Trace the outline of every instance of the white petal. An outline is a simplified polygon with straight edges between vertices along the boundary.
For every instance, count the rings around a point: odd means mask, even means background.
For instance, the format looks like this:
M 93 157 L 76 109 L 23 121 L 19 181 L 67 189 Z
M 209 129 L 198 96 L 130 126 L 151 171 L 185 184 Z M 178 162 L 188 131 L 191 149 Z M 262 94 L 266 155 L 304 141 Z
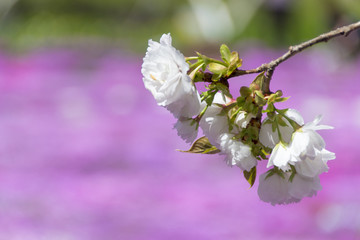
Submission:
M 261 143 L 265 146 L 270 148 L 274 148 L 275 146 L 279 141 L 278 133 L 275 131 L 274 133 L 272 130 L 272 125 L 270 124 L 262 124 L 261 129 L 260 127 L 259 139 Z M 263 120 L 266 121 L 266 120 L 267 119 Z
M 305 152 L 308 146 L 310 141 L 310 137 L 308 133 L 307 132 L 303 132 L 297 131 L 293 134 L 292 139 L 290 146 L 290 149 L 293 155 L 298 156 L 302 155 L 300 154 L 304 152 Z
M 287 147 L 286 147 L 282 144 L 280 143 L 276 145 L 269 159 L 267 167 L 274 165 L 278 167 L 284 171 L 286 171 L 290 169 L 289 162 L 291 160 L 291 156 L 290 152 Z
M 260 175 L 259 180 L 258 193 L 259 197 L 262 201 L 271 203 L 272 205 L 281 204 L 286 204 L 299 201 L 298 200 L 298 199 L 293 198 L 289 193 L 289 187 L 288 176 L 285 172 L 285 178 L 280 177 L 279 175 L 275 174 L 267 178 L 266 179 L 267 173 L 264 173 Z
M 296 110 L 294 109 L 288 109 L 285 114 L 288 117 L 293 120 L 298 124 L 301 126 L 304 125 L 304 120 L 300 113 Z
M 304 197 L 311 197 L 314 195 L 316 195 L 317 191 L 321 190 L 321 188 L 320 181 L 318 175 L 313 178 L 308 178 L 302 177 L 298 175 L 295 175 L 291 183 L 289 183 L 289 193 L 291 196 L 300 200 Z
M 321 152 L 322 157 L 323 161 L 327 162 L 328 160 L 332 160 L 336 158 L 335 153 L 329 151 L 325 149 L 324 148 Z
M 323 162 L 322 157 L 319 153 L 315 159 L 306 158 L 301 161 L 300 161 L 295 164 L 295 168 L 298 174 L 302 175 L 303 176 L 312 178 L 313 177 L 317 176 L 322 173 L 328 171 L 328 167 L 324 161 Z
M 185 118 L 181 118 L 175 123 L 174 127 L 177 131 L 178 136 L 179 136 L 185 141 L 188 143 L 192 143 L 195 139 L 197 136 L 197 130 L 196 128 L 197 124 L 193 121 L 195 120 Z

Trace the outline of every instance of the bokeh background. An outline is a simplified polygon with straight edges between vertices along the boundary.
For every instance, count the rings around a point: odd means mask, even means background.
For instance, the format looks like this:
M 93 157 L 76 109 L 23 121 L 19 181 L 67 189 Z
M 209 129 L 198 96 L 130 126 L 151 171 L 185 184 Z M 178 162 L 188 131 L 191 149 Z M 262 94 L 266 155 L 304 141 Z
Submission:
M 184 1 L 151 0 L 0 0 L 0 239 L 8 240 L 153 239 L 360 239 L 360 233 L 360 151 L 358 146 L 360 133 L 360 31 L 355 32 L 346 38 L 339 38 L 313 47 L 281 64 L 276 70 L 272 82 L 272 90 L 282 89 L 285 95 L 292 97 L 281 106 L 297 108 L 309 122 L 318 114 L 323 114 L 323 123 L 334 126 L 335 130 L 321 131 L 328 149 L 336 153 L 337 159 L 328 163 L 331 171 L 321 176 L 322 189 L 317 197 L 304 199 L 298 204 L 274 207 L 259 200 L 257 194 L 257 182 L 250 190 L 239 169 L 226 166 L 221 156 L 206 156 L 181 153 L 175 150 L 189 148 L 172 129 L 175 119 L 164 109 L 157 106 L 150 93 L 144 89 L 140 70 L 148 39 L 159 40 L 161 34 L 171 32 L 174 46 L 188 56 L 197 51 L 217 57 L 219 44 L 223 43 L 240 52 L 245 69 L 254 68 L 281 55 L 289 46 L 311 38 L 336 27 L 360 20 L 360 2 L 356 0 L 337 1 L 333 0 L 270 0 L 194 0 Z M 254 76 L 231 79 L 232 92 L 236 96 L 240 86 L 249 84 Z

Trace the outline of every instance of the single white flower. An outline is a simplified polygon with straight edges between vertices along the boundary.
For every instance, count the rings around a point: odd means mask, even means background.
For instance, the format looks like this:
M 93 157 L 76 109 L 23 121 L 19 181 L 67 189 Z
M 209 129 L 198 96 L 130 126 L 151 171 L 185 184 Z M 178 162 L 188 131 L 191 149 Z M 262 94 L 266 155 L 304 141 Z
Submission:
M 272 131 L 272 123 L 266 122 L 269 118 L 265 118 L 261 127 L 259 135 L 259 139 L 261 143 L 265 146 L 270 148 L 274 148 L 276 144 L 278 144 L 280 140 L 279 141 L 279 137 L 278 130 Z M 294 130 L 290 123 L 284 117 L 283 120 L 287 125 L 288 126 L 283 126 L 279 125 L 280 133 L 284 142 L 289 143 Z M 302 117 L 298 111 L 294 109 L 288 109 L 285 114 L 287 117 L 294 121 L 301 126 L 305 123 Z
M 183 55 L 171 45 L 172 40 L 170 34 L 163 34 L 160 40 L 160 43 L 150 40 L 148 49 L 144 58 L 141 71 L 143 75 L 143 81 L 145 86 L 153 95 L 158 104 L 165 107 L 177 117 L 192 117 L 200 112 L 200 97 L 191 79 L 187 74 L 189 67 Z
M 267 178 L 268 173 L 260 174 L 259 181 L 258 194 L 261 200 L 267 202 L 271 203 L 272 205 L 281 204 L 287 204 L 291 203 L 298 202 L 305 197 L 311 197 L 316 195 L 317 191 L 322 189 L 318 175 L 312 178 L 302 176 L 297 174 L 293 177 L 292 181 L 288 181 L 291 175 L 291 172 L 283 172 L 283 177 L 275 173 Z
M 228 133 L 229 132 L 229 128 L 227 116 L 223 115 L 219 115 L 222 109 L 221 107 L 216 104 L 220 104 L 223 105 L 230 102 L 230 99 L 226 98 L 224 99 L 221 93 L 216 93 L 212 105 L 208 107 L 200 122 L 200 126 L 203 131 L 203 132 L 212 144 L 219 148 L 220 147 L 218 141 L 219 136 L 224 133 Z
M 308 177 L 314 177 L 324 172 L 328 171 L 327 161 L 330 160 L 335 159 L 335 154 L 325 149 L 325 142 L 321 136 L 315 130 L 332 129 L 332 127 L 324 125 L 318 125 L 322 117 L 319 116 L 314 119 L 316 120 L 306 124 L 294 132 L 290 146 L 290 150 L 292 155 L 296 158 L 301 160 L 297 162 L 294 165 L 298 174 Z
M 316 158 L 316 150 L 320 151 L 325 148 L 325 143 L 323 139 L 315 130 L 329 129 L 333 129 L 333 127 L 324 125 L 318 125 L 321 119 L 321 116 L 317 116 L 313 121 L 306 124 L 295 132 L 292 137 L 291 150 L 293 154 L 302 158 L 308 157 L 311 158 Z
M 188 118 L 180 117 L 176 123 L 175 123 L 174 127 L 177 131 L 178 136 L 180 136 L 185 142 L 190 143 L 191 143 L 196 139 L 198 131 L 197 132 L 198 123 L 194 120 L 192 118 Z
M 233 139 L 234 134 L 224 133 L 226 134 L 222 134 L 219 138 L 220 145 L 220 149 L 226 156 L 225 161 L 226 161 L 228 165 L 232 166 L 236 165 L 237 166 L 243 170 L 249 171 L 254 167 L 257 165 L 257 159 L 252 155 L 250 146 L 249 146 L 245 144 L 240 141 L 236 140 Z

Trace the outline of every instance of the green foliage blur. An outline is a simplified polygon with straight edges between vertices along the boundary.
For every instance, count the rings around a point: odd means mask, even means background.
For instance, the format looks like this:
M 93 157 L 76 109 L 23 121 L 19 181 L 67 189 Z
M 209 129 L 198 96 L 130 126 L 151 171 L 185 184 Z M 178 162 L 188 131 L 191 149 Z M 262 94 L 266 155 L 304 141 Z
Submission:
M 258 42 L 273 47 L 280 47 L 292 45 L 316 36 L 337 27 L 360 20 L 360 0 L 267 0 L 190 0 L 186 1 L 174 0 L 31 0 L 1 0 L 0 7 L 0 43 L 3 47 L 13 49 L 26 49 L 43 46 L 88 46 L 111 47 L 118 46 L 136 52 L 143 52 L 146 47 L 146 43 L 149 38 L 158 39 L 162 33 L 171 32 L 176 40 L 176 45 L 183 48 L 196 45 L 201 46 L 205 42 L 207 46 L 217 45 L 223 42 L 230 44 L 243 41 Z

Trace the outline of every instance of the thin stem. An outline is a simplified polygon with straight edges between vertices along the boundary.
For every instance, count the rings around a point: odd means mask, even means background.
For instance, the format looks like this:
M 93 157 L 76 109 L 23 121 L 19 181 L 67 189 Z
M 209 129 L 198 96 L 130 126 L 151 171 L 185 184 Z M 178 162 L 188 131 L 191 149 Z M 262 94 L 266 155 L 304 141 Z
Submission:
M 185 57 L 186 62 L 187 61 L 197 60 L 200 58 L 197 56 L 193 56 L 191 57 Z
M 258 73 L 272 69 L 273 72 L 277 66 L 281 63 L 285 61 L 296 54 L 318 43 L 325 42 L 333 38 L 340 36 L 347 36 L 355 30 L 360 28 L 360 20 L 358 22 L 345 26 L 338 28 L 327 33 L 322 34 L 314 38 L 300 44 L 294 46 L 290 46 L 288 51 L 284 54 L 278 58 L 260 66 L 254 69 L 246 70 L 236 69 L 230 77 L 232 77 L 249 74 Z

